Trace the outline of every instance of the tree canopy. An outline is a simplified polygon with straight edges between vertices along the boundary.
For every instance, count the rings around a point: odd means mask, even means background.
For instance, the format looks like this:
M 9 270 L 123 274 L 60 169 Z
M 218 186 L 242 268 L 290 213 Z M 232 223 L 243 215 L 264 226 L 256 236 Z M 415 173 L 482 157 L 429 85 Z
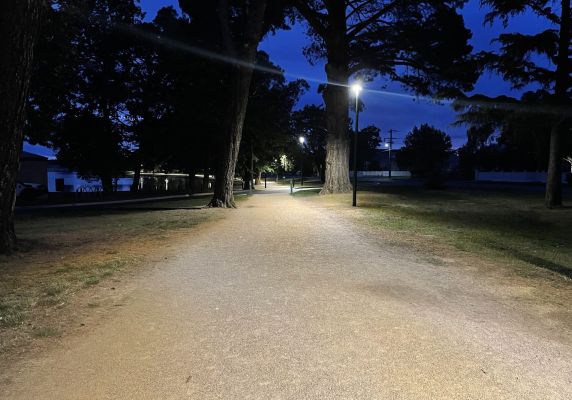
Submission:
M 530 85 L 535 88 L 523 94 L 522 99 L 504 98 L 491 99 L 484 96 L 477 96 L 457 102 L 456 109 L 462 112 L 461 121 L 471 126 L 469 133 L 483 139 L 499 132 L 504 141 L 512 136 L 513 142 L 517 135 L 530 138 L 531 121 L 540 122 L 535 124 L 539 129 L 538 133 L 549 137 L 549 144 L 545 148 L 548 155 L 548 173 L 546 193 L 546 206 L 551 207 L 562 205 L 561 172 L 562 159 L 568 155 L 566 148 L 572 119 L 569 110 L 572 99 L 572 66 L 570 49 L 572 45 L 572 21 L 570 0 L 482 0 L 481 4 L 490 7 L 490 11 L 485 17 L 485 22 L 492 24 L 496 20 L 500 20 L 506 27 L 512 17 L 528 11 L 543 19 L 552 27 L 533 34 L 511 33 L 503 33 L 495 40 L 500 46 L 499 52 L 483 52 L 478 56 L 485 67 L 500 74 L 516 89 L 522 89 Z
M 426 186 L 433 188 L 441 186 L 443 178 L 443 170 L 452 153 L 452 144 L 450 136 L 444 132 L 424 123 L 423 125 L 416 127 L 405 136 L 403 149 L 397 154 L 397 161 L 401 168 L 407 169 L 415 176 L 422 178 L 425 182 Z
M 138 171 L 142 167 L 149 170 L 186 172 L 192 174 L 201 170 L 207 175 L 213 173 L 220 150 L 232 77 L 227 65 L 184 50 L 188 46 L 219 51 L 223 45 L 215 7 L 210 3 L 182 4 L 183 15 L 171 7 L 161 8 L 152 22 L 141 21 L 141 11 L 136 4 L 112 0 L 86 0 L 82 2 L 59 2 L 50 9 L 43 30 L 44 37 L 39 50 L 41 62 L 36 65 L 29 105 L 28 140 L 33 143 L 42 143 L 54 148 L 61 163 L 79 172 L 81 176 L 101 178 L 106 190 L 112 190 L 111 181 L 128 170 Z M 271 69 L 274 73 L 259 71 L 255 72 L 249 97 L 252 102 L 244 122 L 245 138 L 254 145 L 261 163 L 270 163 L 273 157 L 270 153 L 284 147 L 291 136 L 290 113 L 307 84 L 302 81 L 287 83 L 280 71 L 280 67 L 272 63 L 267 54 L 257 53 L 257 63 Z M 103 19 L 99 17 L 103 10 L 110 10 Z
M 349 182 L 348 115 L 348 98 L 347 87 L 351 76 L 368 79 L 378 75 L 395 82 L 401 83 L 406 89 L 418 94 L 446 97 L 454 97 L 471 88 L 478 76 L 478 71 L 471 55 L 472 48 L 468 42 L 472 33 L 465 28 L 463 19 L 457 9 L 466 2 L 461 0 L 452 1 L 428 0 L 415 2 L 400 0 L 352 0 L 336 1 L 314 0 L 292 0 L 291 3 L 308 25 L 308 34 L 314 41 L 304 51 L 310 60 L 325 59 L 328 83 L 323 92 L 327 115 L 328 133 L 326 178 L 323 193 L 346 192 L 352 188 Z

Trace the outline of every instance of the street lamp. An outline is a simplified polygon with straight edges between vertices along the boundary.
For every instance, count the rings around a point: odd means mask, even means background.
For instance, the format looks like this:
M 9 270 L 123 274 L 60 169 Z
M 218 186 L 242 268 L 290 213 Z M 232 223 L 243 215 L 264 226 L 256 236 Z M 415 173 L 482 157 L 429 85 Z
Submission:
M 274 159 L 274 162 L 276 166 L 275 173 L 276 174 L 275 178 L 275 182 L 278 183 L 279 171 L 279 166 L 278 159 Z
M 354 152 L 353 163 L 354 176 L 353 189 L 353 201 L 352 203 L 353 207 L 357 207 L 357 181 L 358 177 L 357 168 L 357 143 L 358 139 L 359 119 L 359 96 L 362 90 L 363 90 L 362 86 L 358 81 L 351 86 L 351 90 L 355 97 L 355 111 L 356 115 L 355 120 L 354 145 L 353 154 Z
M 299 142 L 301 145 L 301 186 L 303 187 L 304 180 L 303 161 L 303 150 L 305 142 L 305 138 L 304 136 L 300 136 L 299 138 Z

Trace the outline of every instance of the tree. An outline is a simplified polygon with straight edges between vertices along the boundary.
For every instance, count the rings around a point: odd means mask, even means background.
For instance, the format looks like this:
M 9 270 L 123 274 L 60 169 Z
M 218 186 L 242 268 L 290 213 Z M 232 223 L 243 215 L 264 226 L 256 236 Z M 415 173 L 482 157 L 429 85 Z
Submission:
M 223 115 L 228 79 L 224 66 L 185 50 L 190 46 L 214 50 L 218 43 L 216 26 L 205 24 L 204 18 L 199 15 L 178 15 L 174 8 L 167 7 L 160 10 L 152 23 L 139 24 L 131 33 L 140 39 L 136 51 L 137 64 L 135 68 L 136 82 L 128 107 L 133 123 L 133 142 L 136 148 L 133 163 L 135 168 L 142 164 L 146 169 L 178 171 L 188 173 L 192 178 L 200 169 L 205 173 L 207 184 L 203 187 L 208 188 L 208 178 L 212 164 L 212 156 L 218 135 L 222 128 Z
M 403 147 L 397 156 L 397 161 L 401 168 L 411 171 L 412 175 L 424 179 L 426 186 L 430 188 L 435 188 L 440 186 L 443 178 L 442 173 L 445 165 L 452 153 L 452 147 L 451 138 L 445 133 L 424 123 L 421 127 L 416 127 L 406 135 Z
M 270 165 L 277 156 L 286 152 L 287 148 L 292 147 L 292 139 L 295 134 L 292 124 L 292 111 L 304 91 L 308 89 L 308 84 L 302 80 L 287 82 L 282 74 L 270 73 L 265 71 L 282 71 L 279 67 L 270 61 L 268 54 L 260 51 L 257 56 L 257 64 L 265 69 L 254 71 L 249 101 L 244 124 L 244 139 L 241 143 L 241 149 L 237 168 L 243 171 L 244 182 L 248 185 L 253 178 L 252 174 L 256 171 L 261 172 L 262 167 Z M 253 153 L 257 159 L 255 171 L 251 171 L 251 157 Z
M 326 160 L 327 128 L 327 119 L 325 110 L 322 106 L 312 105 L 307 105 L 302 109 L 295 112 L 292 117 L 295 135 L 292 140 L 296 142 L 299 135 L 304 135 L 306 139 L 305 149 L 309 154 L 313 161 L 314 165 L 319 172 L 321 181 L 325 182 Z
M 54 144 L 58 150 L 58 161 L 71 168 L 84 178 L 99 178 L 102 183 L 102 189 L 106 192 L 113 192 L 113 181 L 124 173 L 128 168 L 128 157 L 129 151 L 123 141 L 122 132 L 109 128 L 108 123 L 105 117 L 94 115 L 91 111 L 85 110 L 69 116 L 62 122 L 58 136 L 54 138 Z
M 40 0 L 7 0 L 2 6 L 2 11 L 0 15 L 0 55 L 0 110 L 0 253 L 9 254 L 15 249 L 16 243 L 13 215 L 16 196 L 15 191 L 23 139 L 23 130 L 25 115 L 25 108 L 32 68 L 34 51 L 44 2 Z
M 372 125 L 360 130 L 358 134 L 358 146 L 357 150 L 358 158 L 358 171 L 363 170 L 367 170 L 367 163 L 374 157 L 376 149 L 380 146 L 381 142 L 380 131 L 378 127 Z M 351 138 L 351 147 L 353 150 L 353 141 L 355 140 L 355 136 L 352 131 Z M 353 165 L 353 151 L 350 154 L 350 165 Z
M 134 44 L 129 36 L 123 34 L 117 27 L 132 25 L 140 21 L 142 14 L 135 0 L 54 0 L 48 14 L 48 23 L 45 29 L 47 34 L 39 47 L 41 58 L 35 73 L 29 105 L 30 115 L 30 138 L 32 142 L 42 142 L 56 149 L 58 158 L 64 165 L 77 170 L 86 176 L 97 176 L 101 180 L 104 191 L 113 191 L 113 180 L 125 171 L 126 164 L 127 146 L 131 132 L 127 103 L 131 96 L 134 82 L 132 73 L 136 62 L 134 55 Z M 95 148 L 100 153 L 94 154 Z
M 487 170 L 495 169 L 506 170 L 530 170 L 535 171 L 544 170 L 548 163 L 550 144 L 550 134 L 553 114 L 546 112 L 544 95 L 539 96 L 540 92 L 527 92 L 519 99 L 503 96 L 493 99 L 489 99 L 482 96 L 474 96 L 470 102 L 458 101 L 455 107 L 460 112 L 456 125 L 468 125 L 468 143 L 459 152 L 466 169 L 472 169 L 476 167 Z M 563 144 L 563 154 L 572 155 L 572 139 Z
M 572 27 L 571 0 L 481 0 L 482 5 L 490 6 L 491 10 L 486 16 L 485 21 L 491 23 L 498 18 L 507 26 L 511 17 L 529 11 L 551 23 L 553 27 L 533 35 L 527 35 L 519 33 L 502 34 L 496 39 L 501 46 L 499 54 L 486 54 L 485 59 L 490 69 L 500 72 L 518 90 L 529 84 L 535 84 L 541 88 L 527 96 L 535 96 L 537 103 L 548 107 L 552 111 L 539 113 L 549 116 L 548 121 L 550 128 L 550 143 L 545 203 L 548 208 L 562 206 L 561 170 L 564 136 L 571 125 L 571 119 L 568 112 L 557 112 L 571 105 L 572 71 L 571 49 L 572 45 Z M 548 67 L 535 55 L 546 56 L 554 67 Z
M 401 0 L 349 0 L 339 1 L 317 0 L 292 0 L 293 4 L 309 25 L 309 34 L 315 42 L 305 50 L 311 60 L 322 58 L 327 60 L 326 71 L 328 83 L 323 92 L 327 115 L 328 136 L 325 185 L 322 194 L 351 191 L 349 175 L 348 119 L 348 94 L 347 87 L 350 76 L 358 74 L 379 75 L 401 83 L 406 88 L 416 93 L 445 97 L 458 95 L 461 90 L 469 90 L 477 77 L 477 72 L 470 62 L 471 47 L 467 43 L 472 34 L 464 27 L 463 19 L 455 10 L 466 1 L 427 0 L 414 2 Z
M 266 34 L 282 24 L 284 17 L 283 1 L 253 0 L 219 0 L 215 2 L 211 0 L 194 1 L 190 0 L 181 0 L 179 4 L 184 12 L 204 27 L 217 27 L 218 31 L 211 39 L 215 43 L 212 47 L 225 56 L 227 63 L 228 89 L 226 93 L 227 103 L 224 107 L 223 127 L 216 157 L 216 178 L 213 198 L 209 204 L 213 207 L 235 207 L 233 192 L 234 180 L 246 112 L 248 104 L 251 80 L 259 43 Z

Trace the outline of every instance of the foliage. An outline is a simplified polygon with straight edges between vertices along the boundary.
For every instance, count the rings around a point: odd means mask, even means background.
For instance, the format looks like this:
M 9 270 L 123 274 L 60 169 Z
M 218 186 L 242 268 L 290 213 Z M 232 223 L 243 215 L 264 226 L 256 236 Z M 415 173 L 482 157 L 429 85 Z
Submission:
M 263 52 L 259 52 L 257 58 L 257 65 L 262 66 L 266 70 L 256 70 L 253 75 L 253 80 L 251 84 L 251 93 L 243 130 L 243 139 L 237 169 L 243 171 L 245 178 L 250 168 L 251 149 L 257 159 L 255 165 L 255 172 L 260 172 L 271 165 L 279 154 L 291 153 L 295 144 L 293 138 L 296 134 L 292 122 L 292 116 L 293 110 L 303 92 L 309 88 L 308 84 L 302 80 L 287 82 L 283 75 L 264 71 L 269 70 L 281 71 L 279 67 L 271 62 L 268 55 Z
M 144 39 L 138 49 L 140 62 L 137 69 L 140 83 L 129 104 L 134 123 L 135 142 L 137 146 L 136 157 L 146 169 L 175 170 L 191 173 L 201 169 L 209 171 L 216 135 L 221 129 L 224 90 L 228 83 L 228 77 L 220 64 L 215 64 L 191 52 L 185 51 L 185 46 L 209 46 L 215 50 L 217 44 L 206 40 L 205 35 L 213 31 L 204 32 L 201 19 L 192 20 L 187 16 L 177 14 L 172 7 L 160 9 L 153 23 L 139 26 L 137 31 Z
M 472 47 L 467 43 L 472 36 L 469 30 L 465 28 L 463 19 L 456 10 L 466 1 L 462 0 L 445 1 L 439 0 L 430 0 L 414 2 L 398 0 L 344 0 L 342 8 L 345 15 L 336 15 L 337 2 L 318 0 L 310 1 L 296 0 L 292 2 L 308 24 L 308 33 L 314 40 L 305 50 L 306 56 L 312 61 L 332 58 L 334 42 L 333 43 L 334 30 L 343 28 L 347 47 L 347 54 L 343 57 L 348 59 L 349 74 L 363 75 L 369 79 L 376 75 L 380 75 L 390 80 L 402 83 L 404 87 L 420 94 L 444 97 L 459 95 L 463 90 L 470 90 L 478 75 L 471 55 Z M 335 18 L 345 18 L 345 24 L 337 25 Z
M 548 165 L 548 182 L 546 192 L 546 202 L 549 207 L 561 205 L 560 168 L 562 158 L 572 153 L 570 148 L 569 129 L 572 125 L 569 109 L 571 103 L 572 67 L 570 49 L 572 45 L 572 25 L 570 0 L 562 0 L 555 8 L 553 0 L 481 0 L 482 5 L 490 7 L 490 11 L 485 17 L 485 21 L 491 24 L 498 19 L 506 26 L 512 17 L 525 12 L 532 12 L 553 26 L 534 34 L 509 33 L 502 34 L 495 40 L 501 46 L 498 52 L 481 53 L 479 57 L 486 67 L 501 74 L 516 90 L 532 86 L 533 90 L 525 93 L 521 99 L 503 98 L 491 99 L 481 95 L 456 102 L 455 108 L 461 113 L 460 122 L 470 126 L 470 141 L 482 141 L 496 134 L 511 151 L 521 151 L 522 158 L 532 155 L 537 163 L 543 161 Z M 543 150 L 544 155 L 539 155 L 538 150 Z
M 412 175 L 419 177 L 425 180 L 426 186 L 431 187 L 437 187 L 442 183 L 444 166 L 452 154 L 452 147 L 451 138 L 446 133 L 426 124 L 424 124 L 419 127 L 415 127 L 405 138 L 403 147 L 397 156 L 397 161 L 401 168 L 411 171 Z
M 84 0 L 80 1 L 54 0 L 48 14 L 48 22 L 45 27 L 45 39 L 40 41 L 38 57 L 41 61 L 36 69 L 29 106 L 30 124 L 28 137 L 30 141 L 47 143 L 57 150 L 59 159 L 66 165 L 87 176 L 98 176 L 102 181 L 104 189 L 111 190 L 112 179 L 121 173 L 125 165 L 121 158 L 130 133 L 127 112 L 127 104 L 134 82 L 132 72 L 135 65 L 132 41 L 116 27 L 138 23 L 143 15 L 135 1 L 103 0 Z
M 33 143 L 41 143 L 54 148 L 61 163 L 87 177 L 100 177 L 107 190 L 111 190 L 111 180 L 129 170 L 179 171 L 193 174 L 201 169 L 208 175 L 214 171 L 214 161 L 220 151 L 224 117 L 229 102 L 230 72 L 227 65 L 205 56 L 205 52 L 222 53 L 224 45 L 216 2 L 181 2 L 182 15 L 172 7 L 161 8 L 152 22 L 144 22 L 136 1 L 102 0 L 84 0 L 77 2 L 54 0 L 45 25 L 29 103 L 28 140 Z M 244 126 L 246 137 L 254 143 L 256 152 L 262 163 L 268 163 L 290 142 L 290 111 L 307 85 L 301 81 L 287 83 L 277 66 L 270 61 L 268 55 L 260 53 L 256 62 L 277 73 L 255 72 L 251 101 Z M 281 26 L 285 12 L 274 4 L 269 10 L 273 22 L 265 28 L 269 32 Z M 231 22 L 238 35 L 239 24 L 238 19 Z
M 375 126 L 369 126 L 359 131 L 358 136 L 357 151 L 358 157 L 357 163 L 358 167 L 358 171 L 364 170 L 368 170 L 368 166 L 376 154 L 376 150 L 381 145 L 380 129 Z M 350 166 L 353 167 L 353 152 L 355 136 L 352 130 L 351 137 L 351 141 L 350 145 L 352 150 L 350 154 Z
M 297 141 L 300 135 L 305 136 L 305 143 L 304 147 L 305 151 L 310 158 L 314 167 L 319 171 L 320 177 L 323 183 L 325 176 L 327 126 L 325 110 L 322 106 L 311 105 L 307 105 L 303 108 L 293 113 L 292 119 L 294 134 L 293 141 Z
M 487 170 L 499 169 L 504 170 L 530 170 L 537 171 L 544 170 L 548 162 L 551 116 L 541 113 L 543 99 L 538 99 L 537 94 L 532 92 L 526 94 L 519 100 L 507 97 L 502 97 L 494 99 L 489 102 L 483 99 L 478 105 L 466 105 L 456 106 L 460 110 L 465 110 L 458 117 L 457 125 L 468 125 L 468 141 L 464 148 L 464 155 L 474 157 L 472 168 L 476 167 Z M 572 155 L 572 149 L 569 144 L 565 150 Z M 504 106 L 493 106 L 494 102 Z M 491 147 L 491 142 L 496 143 Z
M 478 71 L 471 55 L 472 47 L 468 44 L 471 34 L 464 26 L 464 20 L 456 11 L 465 1 L 424 0 L 415 2 L 400 0 L 350 0 L 338 1 L 316 0 L 290 0 L 299 14 L 306 22 L 313 43 L 304 50 L 309 60 L 325 59 L 328 84 L 322 90 L 327 113 L 328 137 L 326 160 L 326 177 L 322 191 L 323 194 L 347 192 L 351 190 L 348 167 L 349 143 L 347 136 L 348 110 L 347 85 L 351 76 L 365 80 L 371 79 L 377 75 L 387 80 L 400 83 L 408 90 L 419 94 L 436 96 L 441 98 L 458 96 L 462 91 L 470 90 L 478 75 Z
M 127 158 L 128 150 L 122 143 L 122 132 L 108 127 L 108 121 L 104 118 L 93 114 L 88 111 L 84 111 L 63 120 L 58 136 L 54 140 L 58 148 L 58 159 L 62 164 L 73 167 L 81 177 L 99 177 L 104 185 L 104 190 L 109 191 L 114 190 L 111 186 L 113 179 L 121 175 L 127 168 Z

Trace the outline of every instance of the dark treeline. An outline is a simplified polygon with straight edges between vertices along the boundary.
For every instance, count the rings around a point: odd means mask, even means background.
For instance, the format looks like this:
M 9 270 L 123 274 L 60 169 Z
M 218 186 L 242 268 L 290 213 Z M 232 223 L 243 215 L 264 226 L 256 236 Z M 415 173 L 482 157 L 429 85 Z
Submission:
M 469 142 L 461 151 L 470 165 L 481 163 L 490 168 L 502 168 L 506 165 L 516 165 L 527 170 L 535 166 L 540 170 L 548 169 L 545 204 L 549 208 L 562 206 L 562 169 L 563 159 L 572 155 L 570 133 L 572 122 L 570 108 L 572 96 L 572 13 L 570 0 L 481 0 L 481 4 L 489 8 L 483 20 L 488 24 L 499 21 L 508 27 L 513 17 L 526 12 L 533 14 L 548 27 L 533 34 L 503 33 L 494 41 L 501 46 L 498 52 L 482 52 L 477 56 L 480 66 L 499 74 L 516 89 L 533 88 L 525 93 L 518 99 L 502 96 L 494 99 L 476 95 L 469 101 L 458 101 L 455 108 L 462 113 L 459 121 L 469 126 Z M 499 146 L 491 146 L 486 142 L 495 135 L 499 140 Z
M 221 157 L 221 144 L 233 77 L 228 65 L 198 55 L 189 49 L 198 48 L 220 54 L 222 44 L 218 25 L 212 22 L 214 9 L 187 6 L 181 16 L 171 7 L 161 9 L 152 22 L 143 22 L 141 11 L 134 1 L 98 0 L 81 2 L 60 2 L 47 15 L 37 52 L 38 60 L 33 78 L 28 113 L 27 137 L 30 142 L 44 144 L 55 149 L 59 161 L 83 175 L 100 178 L 106 191 L 112 190 L 112 181 L 127 170 L 138 172 L 142 169 L 185 172 L 193 175 L 198 172 L 215 173 L 215 161 Z M 255 62 L 278 73 L 255 71 L 250 85 L 249 106 L 244 122 L 242 147 L 252 149 L 261 162 L 256 165 L 267 163 L 291 144 L 290 115 L 306 85 L 304 81 L 287 82 L 266 54 L 257 52 Z M 238 171 L 246 177 L 248 160 L 244 156 L 239 159 Z

